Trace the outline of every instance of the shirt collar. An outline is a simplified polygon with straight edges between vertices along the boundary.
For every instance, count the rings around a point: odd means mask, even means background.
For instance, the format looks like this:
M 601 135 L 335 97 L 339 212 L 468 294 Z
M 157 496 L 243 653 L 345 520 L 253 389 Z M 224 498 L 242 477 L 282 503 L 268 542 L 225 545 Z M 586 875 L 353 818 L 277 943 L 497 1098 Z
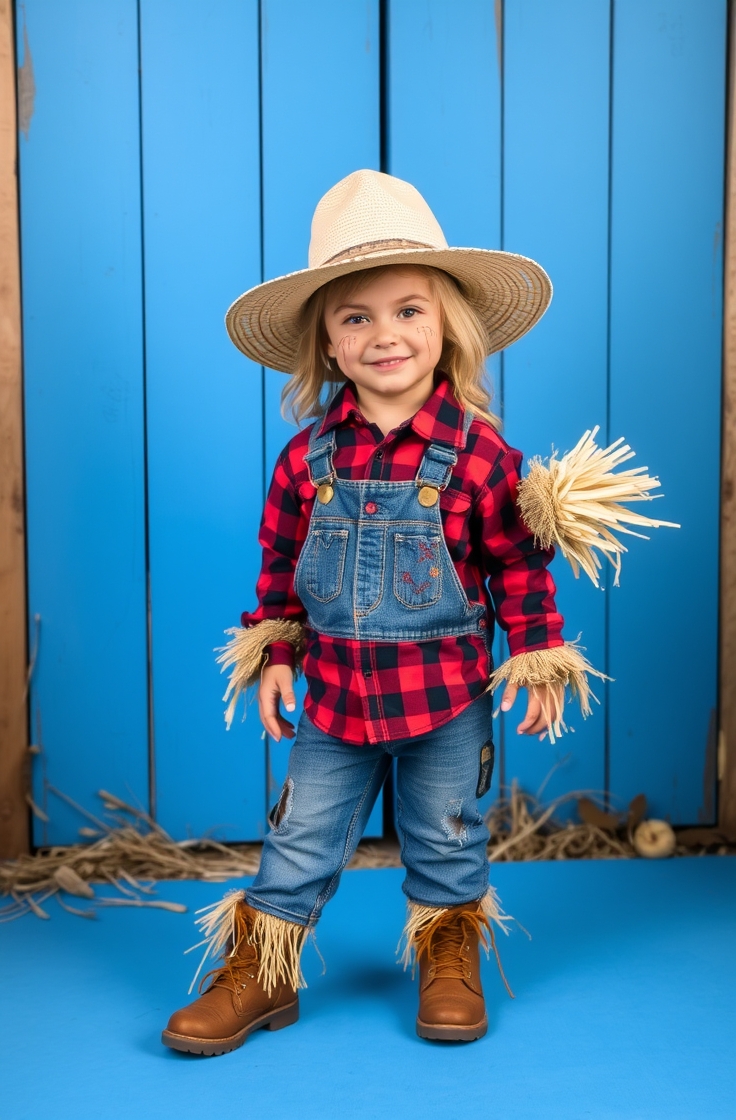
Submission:
M 420 437 L 428 442 L 437 441 L 461 449 L 464 445 L 463 424 L 464 410 L 455 397 L 450 383 L 445 374 L 438 372 L 434 391 L 422 408 L 407 423 Z M 359 408 L 352 383 L 347 381 L 333 399 L 319 429 L 319 436 L 347 422 L 365 423 Z

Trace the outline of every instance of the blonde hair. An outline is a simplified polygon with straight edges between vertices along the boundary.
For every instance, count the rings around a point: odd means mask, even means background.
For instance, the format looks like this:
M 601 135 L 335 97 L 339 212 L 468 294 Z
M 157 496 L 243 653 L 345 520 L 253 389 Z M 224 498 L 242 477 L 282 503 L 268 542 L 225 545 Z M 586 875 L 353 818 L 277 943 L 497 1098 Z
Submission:
M 325 347 L 327 340 L 324 324 L 324 310 L 329 295 L 341 300 L 348 298 L 392 269 L 417 270 L 425 274 L 433 296 L 440 305 L 443 336 L 443 344 L 438 368 L 447 375 L 457 400 L 462 407 L 485 419 L 496 429 L 500 428 L 500 419 L 490 410 L 491 394 L 485 382 L 484 364 L 488 349 L 487 333 L 479 317 L 455 280 L 442 270 L 430 266 L 392 264 L 358 271 L 332 280 L 315 291 L 302 309 L 296 367 L 282 392 L 282 415 L 290 413 L 298 425 L 306 419 L 324 416 L 330 400 L 346 379 L 338 366 L 327 357 Z

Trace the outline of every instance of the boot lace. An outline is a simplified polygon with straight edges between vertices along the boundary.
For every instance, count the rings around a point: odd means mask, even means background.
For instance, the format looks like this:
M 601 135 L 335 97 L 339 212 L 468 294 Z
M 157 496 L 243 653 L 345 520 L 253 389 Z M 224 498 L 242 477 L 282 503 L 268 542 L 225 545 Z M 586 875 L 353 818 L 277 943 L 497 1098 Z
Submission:
M 218 987 L 227 988 L 237 999 L 250 981 L 256 980 L 259 966 L 258 954 L 254 945 L 248 941 L 246 936 L 242 936 L 233 950 L 227 951 L 222 964 L 214 968 L 204 975 L 199 984 L 200 993 L 209 979 L 206 991 Z
M 502 981 L 509 995 L 514 997 L 503 970 L 495 939 L 493 928 L 482 912 L 466 911 L 459 914 L 443 916 L 418 935 L 415 946 L 417 960 L 425 953 L 434 977 L 465 979 L 470 977 L 469 950 L 471 939 L 477 938 L 488 956 L 489 947 L 494 954 Z
M 449 978 L 464 979 L 470 975 L 469 958 L 469 938 L 474 935 L 481 936 L 482 925 L 480 921 L 474 920 L 475 915 L 463 915 L 450 922 L 438 924 L 431 932 L 426 945 L 427 956 L 435 978 Z

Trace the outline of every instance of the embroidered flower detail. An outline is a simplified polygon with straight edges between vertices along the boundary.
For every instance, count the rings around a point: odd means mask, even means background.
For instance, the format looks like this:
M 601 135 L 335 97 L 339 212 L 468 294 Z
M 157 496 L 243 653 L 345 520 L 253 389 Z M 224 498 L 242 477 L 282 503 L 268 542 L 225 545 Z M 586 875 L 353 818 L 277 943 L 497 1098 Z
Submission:
M 411 585 L 415 592 L 419 594 L 426 590 L 430 586 L 430 582 L 426 581 L 418 585 L 415 582 L 410 572 L 404 571 L 402 574 L 402 581 L 406 584 Z

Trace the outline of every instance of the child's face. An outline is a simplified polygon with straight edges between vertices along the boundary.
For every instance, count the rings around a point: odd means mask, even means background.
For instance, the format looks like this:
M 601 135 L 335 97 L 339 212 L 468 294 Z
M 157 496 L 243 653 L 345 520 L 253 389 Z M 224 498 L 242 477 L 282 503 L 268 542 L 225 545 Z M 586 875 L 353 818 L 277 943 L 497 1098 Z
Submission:
M 440 307 L 422 270 L 398 267 L 385 273 L 346 299 L 338 296 L 327 299 L 324 316 L 325 327 L 329 340 L 326 353 L 337 360 L 340 371 L 357 386 L 359 401 L 363 390 L 365 397 L 397 400 L 404 396 L 414 400 L 426 390 L 426 400 L 433 390 L 433 373 L 442 351 L 442 331 Z

